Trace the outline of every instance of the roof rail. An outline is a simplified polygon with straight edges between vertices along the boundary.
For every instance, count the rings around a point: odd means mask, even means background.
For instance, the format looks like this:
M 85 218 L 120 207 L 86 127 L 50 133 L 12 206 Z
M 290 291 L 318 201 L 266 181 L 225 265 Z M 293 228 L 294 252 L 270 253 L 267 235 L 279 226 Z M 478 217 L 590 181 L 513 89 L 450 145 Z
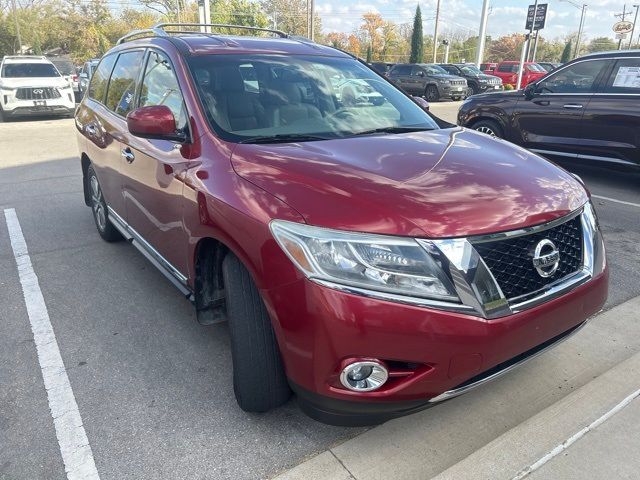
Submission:
M 148 29 L 140 30 L 136 30 L 129 33 L 120 38 L 117 42 L 118 45 L 132 39 L 137 37 L 141 38 L 150 37 L 166 37 L 172 34 L 192 34 L 197 35 L 208 34 L 212 33 L 193 30 L 166 30 L 167 27 L 171 28 L 180 27 L 205 27 L 237 29 L 273 33 L 282 38 L 289 38 L 288 34 L 279 30 L 248 26 L 228 24 L 188 23 L 160 23 Z

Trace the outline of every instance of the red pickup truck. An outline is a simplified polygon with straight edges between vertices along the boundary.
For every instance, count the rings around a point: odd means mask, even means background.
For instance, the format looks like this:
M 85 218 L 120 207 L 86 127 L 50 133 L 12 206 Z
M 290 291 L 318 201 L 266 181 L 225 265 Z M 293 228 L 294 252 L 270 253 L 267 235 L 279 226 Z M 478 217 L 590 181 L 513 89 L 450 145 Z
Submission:
M 492 71 L 492 75 L 500 77 L 502 80 L 503 86 L 509 84 L 516 88 L 518 75 L 519 63 L 518 61 L 503 61 Z M 532 62 L 525 62 L 523 67 L 524 69 L 521 84 L 521 88 L 532 82 L 537 80 L 547 74 L 547 71 L 536 63 Z

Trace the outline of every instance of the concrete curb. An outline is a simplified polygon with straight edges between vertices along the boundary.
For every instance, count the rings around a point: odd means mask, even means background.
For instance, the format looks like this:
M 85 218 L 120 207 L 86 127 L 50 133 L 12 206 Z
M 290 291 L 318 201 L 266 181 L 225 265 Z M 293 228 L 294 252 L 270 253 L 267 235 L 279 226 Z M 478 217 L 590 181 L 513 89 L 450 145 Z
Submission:
M 425 479 L 434 477 L 439 479 L 509 479 L 553 448 L 607 411 L 640 386 L 640 352 L 640 323 L 636 320 L 640 305 L 639 296 L 593 318 L 587 328 L 564 343 L 502 378 L 471 393 L 426 411 L 386 423 L 316 456 L 277 476 L 274 480 L 314 479 L 321 480 Z M 598 361 L 588 360 L 581 353 L 587 350 L 591 353 L 597 352 Z

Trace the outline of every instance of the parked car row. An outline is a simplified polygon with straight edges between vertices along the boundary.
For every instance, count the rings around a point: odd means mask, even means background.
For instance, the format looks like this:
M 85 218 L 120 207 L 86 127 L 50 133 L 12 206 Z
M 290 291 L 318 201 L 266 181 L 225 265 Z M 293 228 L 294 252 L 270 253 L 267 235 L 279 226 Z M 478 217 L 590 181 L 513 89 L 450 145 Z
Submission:
M 640 50 L 593 54 L 579 58 L 560 67 L 540 79 L 532 81 L 522 90 L 497 94 L 488 94 L 467 99 L 461 107 L 458 116 L 458 124 L 472 128 L 494 136 L 500 137 L 535 152 L 553 158 L 608 162 L 632 166 L 640 166 L 640 61 Z

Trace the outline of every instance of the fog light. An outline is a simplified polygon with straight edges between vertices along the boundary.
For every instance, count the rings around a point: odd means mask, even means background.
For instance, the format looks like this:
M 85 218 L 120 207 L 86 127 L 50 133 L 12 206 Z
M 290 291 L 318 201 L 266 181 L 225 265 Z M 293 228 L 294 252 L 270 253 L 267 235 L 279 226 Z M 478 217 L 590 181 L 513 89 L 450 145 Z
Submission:
M 388 372 L 386 368 L 379 363 L 372 361 L 361 361 L 352 363 L 345 367 L 341 373 L 340 380 L 343 386 L 354 391 L 364 392 L 376 390 L 382 386 L 388 379 Z

